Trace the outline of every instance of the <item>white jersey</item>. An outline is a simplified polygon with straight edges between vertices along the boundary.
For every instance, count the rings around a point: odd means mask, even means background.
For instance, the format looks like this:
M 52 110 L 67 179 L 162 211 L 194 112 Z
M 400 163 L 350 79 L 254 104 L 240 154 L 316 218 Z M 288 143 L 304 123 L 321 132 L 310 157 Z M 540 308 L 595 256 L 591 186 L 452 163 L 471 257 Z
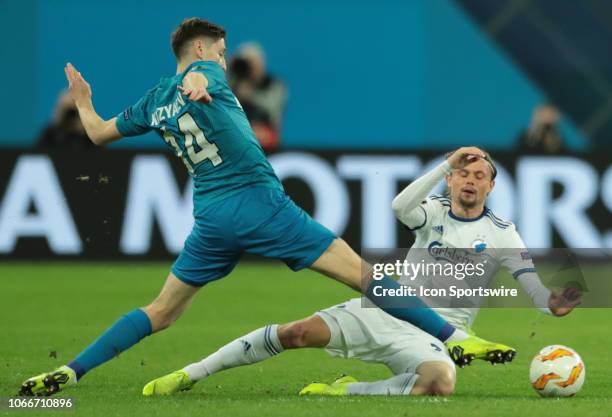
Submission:
M 427 262 L 435 263 L 444 261 L 447 265 L 454 263 L 456 257 L 475 252 L 490 261 L 494 273 L 503 265 L 515 277 L 540 311 L 550 314 L 547 304 L 550 293 L 541 283 L 535 271 L 530 257 L 513 224 L 494 215 L 489 209 L 485 208 L 481 216 L 473 219 L 462 219 L 452 214 L 450 200 L 440 196 L 427 196 L 443 177 L 452 171 L 447 161 L 413 182 L 394 198 L 392 205 L 396 217 L 416 235 L 416 240 L 406 259 L 409 263 L 428 257 Z M 359 297 L 316 313 L 327 322 L 331 335 L 331 340 L 327 350 L 333 355 L 386 364 L 394 373 L 415 372 L 422 363 L 428 361 L 447 361 L 453 366 L 447 352 L 437 339 L 411 324 L 400 320 L 377 308 L 364 308 Z M 477 313 L 477 308 L 457 308 L 436 308 L 439 314 L 457 328 L 464 328 L 471 325 Z M 411 285 L 411 277 L 402 276 L 401 284 Z
M 485 207 L 482 214 L 476 218 L 464 219 L 452 213 L 450 199 L 440 196 L 429 196 L 409 213 L 396 213 L 400 221 L 415 234 L 416 239 L 406 258 L 407 262 L 416 262 L 426 256 L 430 257 L 427 262 L 435 262 L 441 258 L 445 263 L 459 261 L 467 252 L 486 254 L 491 266 L 486 273 L 491 279 L 502 265 L 516 278 L 524 273 L 535 272 L 531 259 L 513 223 L 499 218 L 489 209 Z M 459 327 L 471 326 L 479 308 L 464 308 L 435 308 L 439 313 L 452 324 Z M 448 279 L 435 279 L 436 277 L 429 276 L 420 282 L 430 281 L 431 286 L 448 286 Z M 403 285 L 410 285 L 412 281 L 404 275 L 400 280 Z M 466 280 L 454 283 L 468 285 Z

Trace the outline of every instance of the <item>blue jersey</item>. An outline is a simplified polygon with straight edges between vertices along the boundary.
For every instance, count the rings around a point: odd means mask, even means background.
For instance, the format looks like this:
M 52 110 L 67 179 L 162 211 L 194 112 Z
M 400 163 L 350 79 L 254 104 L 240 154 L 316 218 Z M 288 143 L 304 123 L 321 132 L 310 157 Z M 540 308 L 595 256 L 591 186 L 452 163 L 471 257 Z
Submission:
M 191 64 L 185 71 L 172 77 L 162 78 L 158 84 L 136 103 L 117 117 L 116 127 L 123 136 L 139 135 L 154 129 L 183 161 L 194 180 L 194 214 L 196 215 L 211 204 L 238 193 L 251 186 L 261 186 L 282 190 L 282 185 L 276 176 L 251 128 L 244 112 L 228 85 L 224 71 L 218 63 L 211 61 L 198 61 Z M 208 80 L 208 92 L 214 100 L 209 104 L 190 101 L 177 89 L 186 74 L 193 71 L 201 72 Z

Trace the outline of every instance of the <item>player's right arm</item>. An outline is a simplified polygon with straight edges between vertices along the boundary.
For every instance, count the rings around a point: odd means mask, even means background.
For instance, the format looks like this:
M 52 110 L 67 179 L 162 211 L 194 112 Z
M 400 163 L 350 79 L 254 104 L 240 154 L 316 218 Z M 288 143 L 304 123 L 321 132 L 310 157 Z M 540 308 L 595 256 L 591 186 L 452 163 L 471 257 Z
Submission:
M 447 160 L 431 171 L 414 181 L 398 194 L 392 202 L 392 208 L 394 211 L 396 218 L 411 230 L 417 230 L 424 226 L 434 207 L 427 197 L 432 190 L 446 175 L 450 174 L 452 169 Z
M 484 153 L 479 149 L 475 147 L 463 147 L 456 151 L 446 160 L 431 171 L 414 181 L 395 197 L 392 203 L 392 207 L 397 218 L 410 229 L 414 230 L 419 229 L 424 226 L 428 219 L 428 213 L 434 210 L 435 203 L 426 198 L 432 190 L 445 176 L 450 174 L 452 170 L 462 168 L 480 158 L 484 158 Z
M 82 123 L 91 141 L 95 144 L 100 146 L 108 144 L 121 138 L 122 136 L 116 125 L 116 118 L 105 120 L 100 117 L 95 110 L 92 101 L 92 94 L 90 86 L 72 64 L 68 63 L 65 68 L 65 73 L 69 83 L 69 92 L 76 105 Z

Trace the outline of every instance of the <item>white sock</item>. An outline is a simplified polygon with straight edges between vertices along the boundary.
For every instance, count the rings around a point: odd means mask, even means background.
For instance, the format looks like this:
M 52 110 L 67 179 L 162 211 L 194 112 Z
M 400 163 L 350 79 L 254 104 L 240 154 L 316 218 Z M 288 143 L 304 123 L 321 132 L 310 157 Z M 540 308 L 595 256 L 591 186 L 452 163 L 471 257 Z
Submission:
M 386 380 L 371 382 L 359 382 L 349 384 L 347 388 L 349 395 L 402 395 L 410 393 L 419 375 L 410 373 L 403 373 L 405 374 L 400 374 Z
M 188 365 L 183 369 L 189 376 L 192 381 L 198 381 L 217 372 L 227 369 L 259 362 L 269 358 L 283 351 L 277 332 L 278 325 L 274 324 L 256 330 L 246 335 L 236 339 L 222 347 L 217 351 L 199 362 Z
M 467 339 L 470 336 L 466 332 L 458 328 L 455 329 L 455 330 L 445 342 L 459 342 Z

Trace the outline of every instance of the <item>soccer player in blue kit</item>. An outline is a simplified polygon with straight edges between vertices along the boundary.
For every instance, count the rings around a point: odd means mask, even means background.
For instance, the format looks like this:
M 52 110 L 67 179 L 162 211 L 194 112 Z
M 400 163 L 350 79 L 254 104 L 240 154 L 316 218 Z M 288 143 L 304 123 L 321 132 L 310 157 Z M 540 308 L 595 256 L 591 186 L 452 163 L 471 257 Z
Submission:
M 182 22 L 172 35 L 172 47 L 177 60 L 176 76 L 164 78 L 131 107 L 110 120 L 103 120 L 93 108 L 91 88 L 74 66 L 68 63 L 65 69 L 71 95 L 90 139 L 97 145 L 105 145 L 121 138 L 156 131 L 182 161 L 193 178 L 194 226 L 158 297 L 147 306 L 133 310 L 119 319 L 71 362 L 55 370 L 29 378 L 21 386 L 20 395 L 50 395 L 77 383 L 85 373 L 111 359 L 149 335 L 166 328 L 179 318 L 199 288 L 230 273 L 244 252 L 282 260 L 293 270 L 310 268 L 360 291 L 378 304 L 368 280 L 363 281 L 362 260 L 342 239 L 312 219 L 287 196 L 254 135 L 240 104 L 228 86 L 225 76 L 225 29 L 197 17 Z M 450 348 L 460 348 L 464 355 L 483 359 L 491 352 L 510 349 L 506 346 L 485 341 L 453 327 L 416 297 L 406 297 L 405 306 L 383 309 L 397 318 L 409 322 L 442 341 Z M 272 349 L 281 347 L 275 328 L 265 328 L 260 336 Z M 391 290 L 399 288 L 399 284 L 389 276 L 375 284 Z M 483 156 L 466 154 L 467 159 Z

